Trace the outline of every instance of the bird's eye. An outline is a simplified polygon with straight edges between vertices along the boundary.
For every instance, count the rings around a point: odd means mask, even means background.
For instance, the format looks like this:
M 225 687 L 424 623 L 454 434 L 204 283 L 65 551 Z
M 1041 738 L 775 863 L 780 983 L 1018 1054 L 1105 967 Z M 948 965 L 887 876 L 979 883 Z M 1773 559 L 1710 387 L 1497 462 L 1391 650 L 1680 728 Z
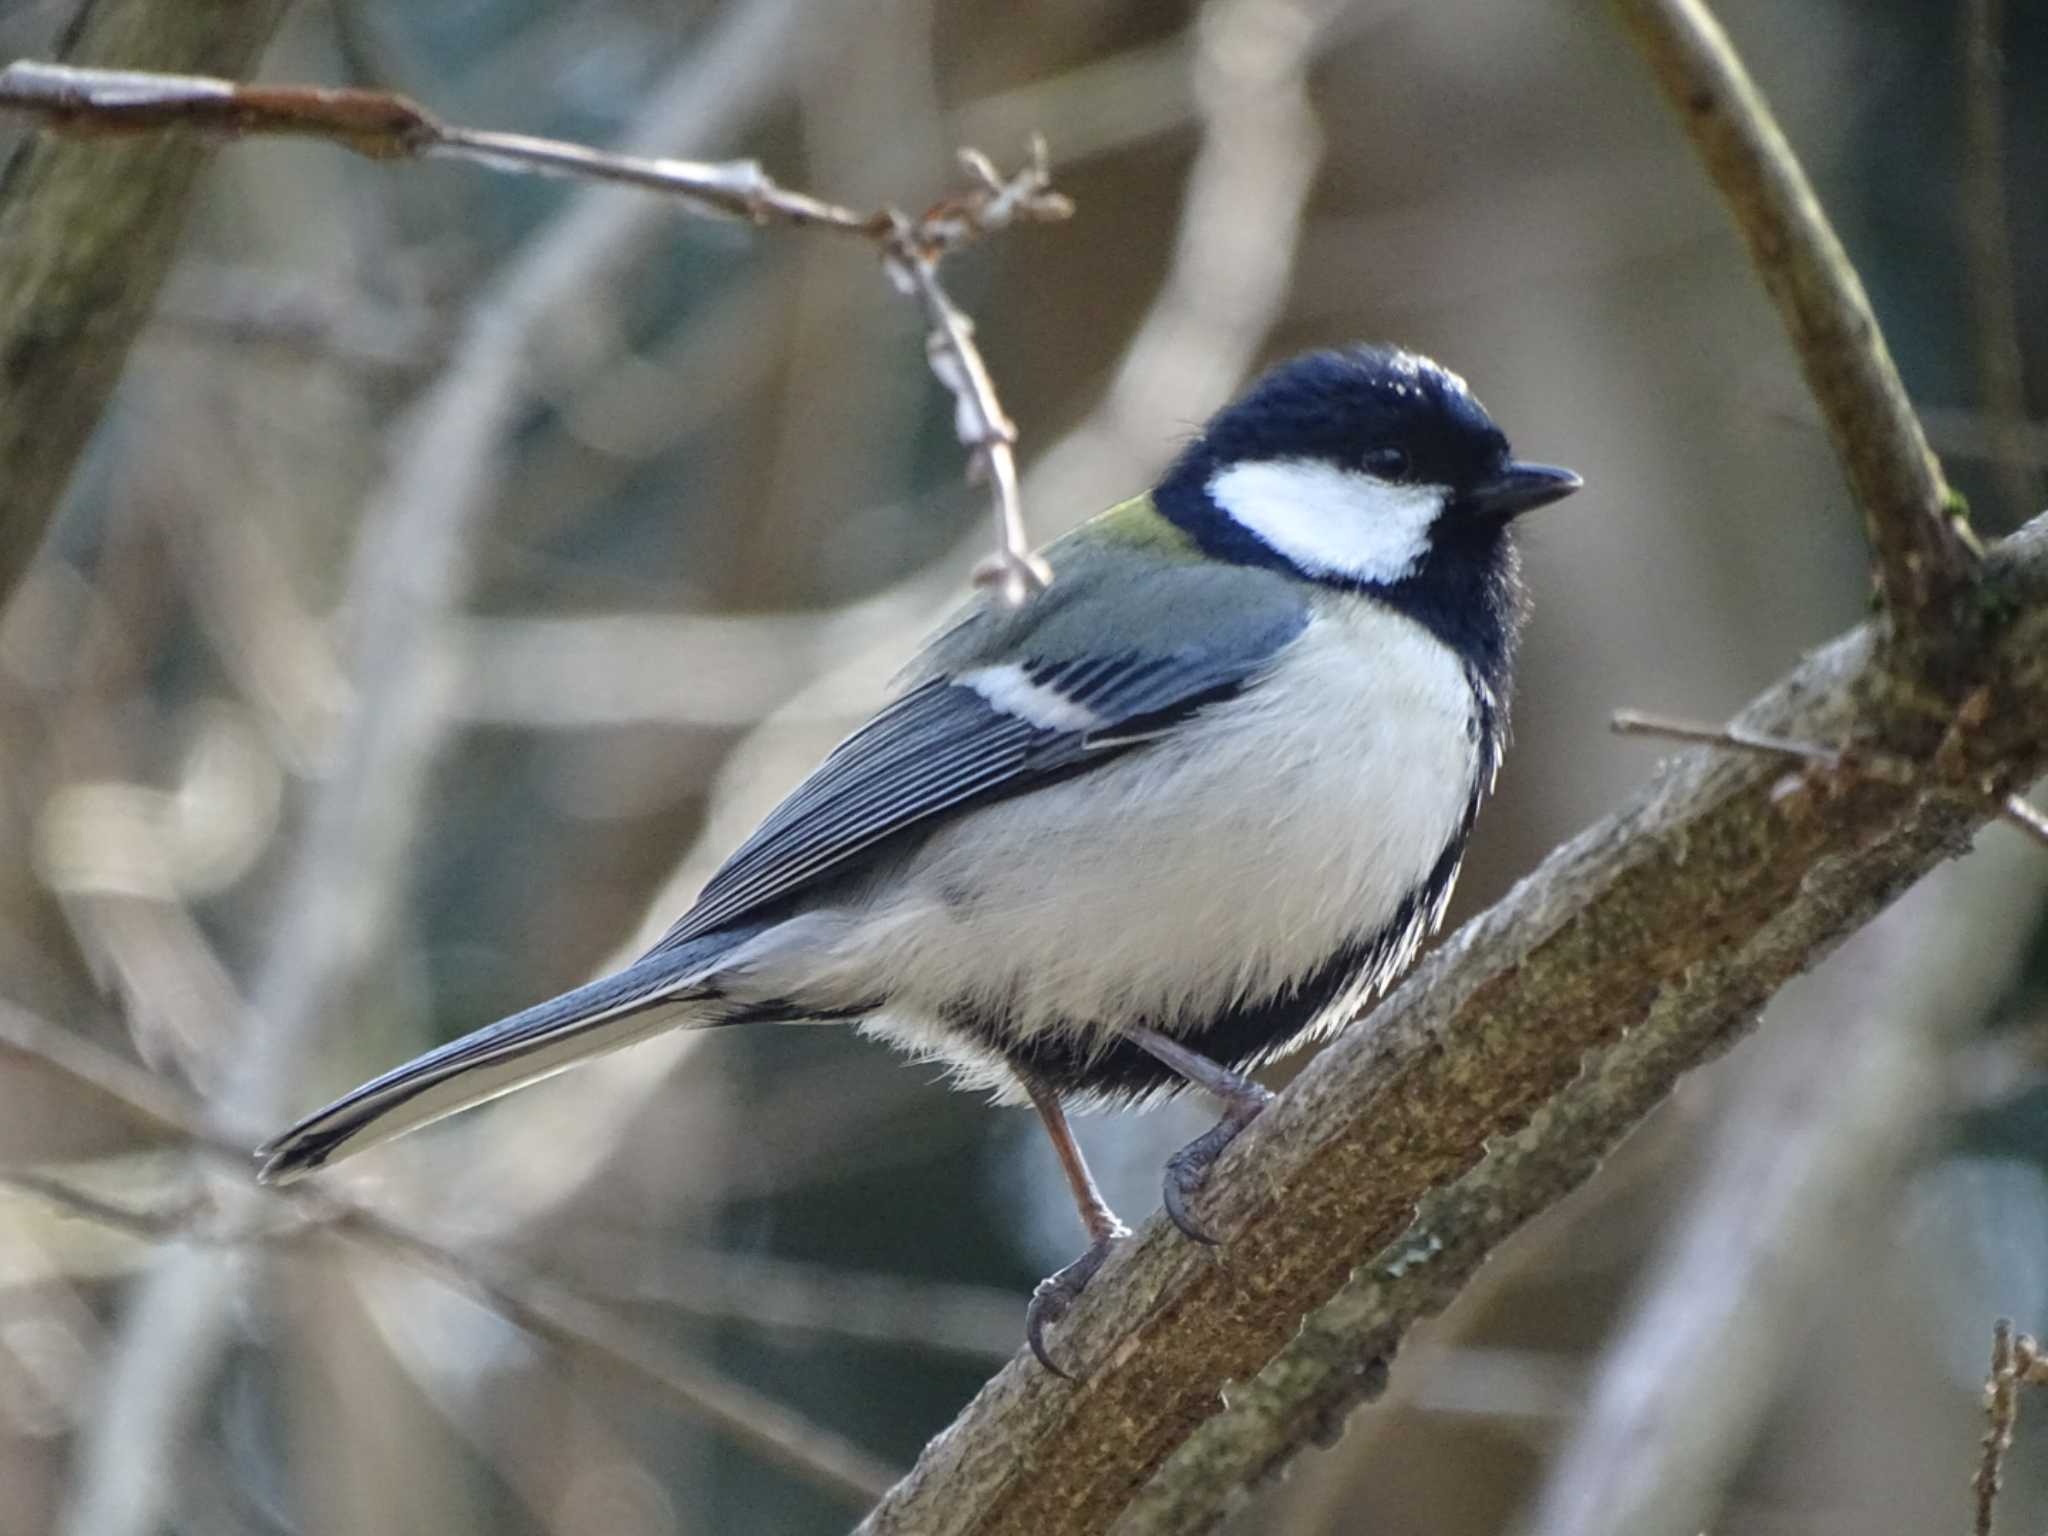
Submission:
M 1410 457 L 1406 451 L 1397 447 L 1387 447 L 1368 451 L 1362 458 L 1362 467 L 1371 474 L 1387 480 L 1400 480 L 1407 477 L 1411 468 Z

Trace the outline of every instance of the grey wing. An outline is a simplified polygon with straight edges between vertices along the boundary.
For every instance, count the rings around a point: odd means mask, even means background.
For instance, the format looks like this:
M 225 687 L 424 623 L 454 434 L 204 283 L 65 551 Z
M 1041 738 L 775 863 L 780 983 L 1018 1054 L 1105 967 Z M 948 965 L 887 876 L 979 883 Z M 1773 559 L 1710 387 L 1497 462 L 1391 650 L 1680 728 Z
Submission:
M 899 832 L 971 802 L 1020 793 L 1160 736 L 1191 712 L 1242 687 L 1307 624 L 1307 610 L 1289 607 L 1256 626 L 1235 626 L 1228 642 L 1193 642 L 1170 651 L 1067 659 L 1032 658 L 930 679 L 905 694 L 844 742 L 760 826 L 708 883 L 694 905 L 656 947 L 657 951 L 687 942 L 790 896 Z M 995 669 L 1008 686 L 991 686 L 987 673 Z

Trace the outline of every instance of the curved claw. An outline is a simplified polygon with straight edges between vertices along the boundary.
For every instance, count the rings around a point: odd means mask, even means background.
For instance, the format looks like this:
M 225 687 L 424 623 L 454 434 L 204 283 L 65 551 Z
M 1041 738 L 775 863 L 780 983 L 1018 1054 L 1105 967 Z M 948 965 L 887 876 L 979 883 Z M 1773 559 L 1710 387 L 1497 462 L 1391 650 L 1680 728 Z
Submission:
M 1212 1128 L 1174 1154 L 1166 1163 L 1162 1194 L 1163 1205 L 1172 1223 L 1190 1240 L 1205 1246 L 1217 1246 L 1219 1241 L 1189 1210 L 1189 1201 L 1204 1188 L 1209 1172 L 1219 1157 L 1272 1098 L 1261 1090 L 1261 1097 L 1234 1108 Z
M 1071 1303 L 1072 1296 L 1052 1290 L 1053 1278 L 1049 1278 L 1036 1288 L 1027 1307 L 1025 1331 L 1028 1345 L 1033 1355 L 1045 1370 L 1071 1383 L 1075 1378 L 1055 1362 L 1044 1339 L 1044 1330 L 1062 1320 Z
M 1192 1146 L 1168 1161 L 1162 1188 L 1162 1200 L 1165 1211 L 1174 1226 L 1188 1239 L 1203 1246 L 1218 1246 L 1219 1240 L 1189 1211 L 1188 1202 L 1203 1187 L 1212 1157 L 1205 1161 L 1187 1158 Z
M 1025 1329 L 1027 1345 L 1040 1364 L 1054 1375 L 1071 1382 L 1076 1379 L 1053 1360 L 1044 1337 L 1045 1330 L 1061 1321 L 1108 1257 L 1118 1239 L 1128 1234 L 1120 1227 L 1097 1240 L 1077 1259 L 1041 1282 L 1034 1290 L 1027 1308 Z

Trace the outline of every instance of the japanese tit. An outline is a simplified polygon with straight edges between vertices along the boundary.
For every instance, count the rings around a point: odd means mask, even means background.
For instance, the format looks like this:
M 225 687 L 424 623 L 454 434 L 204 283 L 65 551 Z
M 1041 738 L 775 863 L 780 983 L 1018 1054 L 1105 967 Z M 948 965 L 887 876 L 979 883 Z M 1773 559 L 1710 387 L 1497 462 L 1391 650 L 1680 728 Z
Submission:
M 261 1178 L 278 1183 L 667 1028 L 837 1019 L 950 1069 L 956 1084 L 1038 1109 L 1072 1187 L 1091 1246 L 1035 1292 L 1026 1322 L 1032 1350 L 1055 1371 L 1043 1338 L 1126 1230 L 1100 1197 L 1067 1127 L 1065 1106 L 1143 1102 L 1199 1085 L 1225 1106 L 1220 1124 L 1168 1162 L 1164 1204 L 1185 1233 L 1209 1241 L 1188 1208 L 1210 1165 L 1270 1096 L 1246 1075 L 1269 1058 L 1349 1024 L 1441 920 L 1476 814 L 1500 764 L 1521 602 L 1512 520 L 1578 489 L 1575 473 L 1513 459 L 1504 436 L 1458 376 L 1404 350 L 1358 347 L 1303 355 L 1266 374 L 1186 447 L 1151 492 L 1112 508 L 1047 548 L 1052 586 L 1016 608 L 987 593 L 968 603 L 912 661 L 898 696 L 831 753 L 734 853 L 663 940 L 628 968 L 492 1024 L 367 1083 L 261 1147 Z

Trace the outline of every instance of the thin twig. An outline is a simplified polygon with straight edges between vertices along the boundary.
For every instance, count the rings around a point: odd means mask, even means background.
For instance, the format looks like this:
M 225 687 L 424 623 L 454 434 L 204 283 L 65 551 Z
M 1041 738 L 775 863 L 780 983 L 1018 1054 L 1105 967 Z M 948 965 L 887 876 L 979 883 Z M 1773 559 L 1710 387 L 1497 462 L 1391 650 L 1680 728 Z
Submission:
M 1017 431 L 1001 408 L 986 366 L 972 340 L 972 325 L 938 283 L 935 260 L 915 250 L 909 225 L 905 224 L 892 244 L 890 269 L 921 298 L 934 328 L 927 347 L 931 369 L 955 396 L 956 432 L 974 456 L 973 464 L 992 484 L 998 553 L 974 573 L 977 584 L 996 586 L 1005 600 L 1015 606 L 1050 583 L 1052 573 L 1044 561 L 1030 551 L 1023 525 L 1014 450 Z
M 1831 771 L 1842 767 L 1842 750 L 1760 734 L 1735 725 L 1719 725 L 1626 709 L 1614 711 L 1609 726 L 1617 734 L 1731 748 L 1813 764 Z
M 1971 1484 L 1976 1498 L 1973 1536 L 1992 1536 L 1996 1502 L 2001 1489 L 2003 1460 L 2012 1443 L 2020 1406 L 2020 1386 L 2036 1359 L 2037 1350 L 2031 1336 L 2015 1335 L 2012 1322 L 2002 1317 L 1994 1323 L 1991 1368 L 1984 1388 L 1987 1428 L 1982 1440 L 1982 1457 Z
M 1749 245 L 1756 268 L 1780 311 L 1865 521 L 1883 595 L 1903 636 L 1921 640 L 1927 620 L 1969 584 L 1978 555 L 1961 510 L 1924 438 L 1861 283 L 1802 169 L 1745 67 L 1703 0 L 1617 0 L 1615 4 L 1692 139 Z
M 246 1162 L 247 1148 L 244 1140 L 223 1133 L 212 1124 L 203 1106 L 164 1079 L 96 1045 L 74 1031 L 62 1029 L 13 1004 L 0 1000 L 0 1050 L 54 1071 L 96 1097 L 115 1106 L 133 1126 L 155 1135 L 164 1135 Z
M 209 77 L 70 66 L 23 59 L 0 69 L 0 108 L 33 115 L 49 130 L 88 136 L 156 134 L 174 127 L 230 136 L 275 135 L 313 137 L 377 160 L 439 158 L 471 162 L 500 170 L 613 182 L 671 194 L 712 212 L 760 223 L 776 221 L 877 236 L 872 217 L 778 186 L 754 160 L 707 162 L 600 151 L 567 142 L 451 125 L 395 91 L 288 84 L 256 85 Z
M 565 1355 L 651 1388 L 681 1411 L 716 1428 L 785 1469 L 864 1506 L 880 1496 L 900 1475 L 894 1468 L 757 1391 L 685 1358 L 654 1336 L 627 1325 L 605 1309 L 562 1287 L 462 1256 L 376 1213 L 358 1206 L 337 1216 L 331 1229 L 380 1251 L 397 1255 L 482 1299 L 492 1310 Z
M 467 588 L 475 536 L 499 486 L 504 446 L 530 396 L 532 337 L 659 230 L 668 204 L 589 185 L 514 257 L 470 306 L 446 371 L 402 423 L 393 460 L 366 513 L 347 592 L 355 622 L 350 672 L 358 707 L 313 804 L 297 865 L 281 891 L 271 945 L 250 999 L 264 1027 L 241 1045 L 227 1098 L 240 1116 L 268 1123 L 283 1116 L 315 1030 L 344 1012 L 343 1001 L 386 952 L 431 768 L 453 723 L 445 705 L 444 624 Z M 178 1246 L 160 1250 L 124 1310 L 119 1338 L 100 1377 L 98 1403 L 78 1435 L 64 1530 L 96 1536 L 136 1536 L 160 1526 L 179 1451 L 211 1388 L 250 1267 L 212 1249 Z M 792 0 L 740 7 L 643 107 L 631 133 L 636 150 L 721 135 L 765 104 L 788 59 L 790 31 L 811 13 Z M 230 1227 L 259 1196 L 241 1184 L 221 1191 Z
M 1833 773 L 1859 775 L 1902 787 L 1928 782 L 1932 777 L 1918 765 L 1896 755 L 1852 746 L 1832 747 L 1758 733 L 1736 724 L 1722 725 L 1620 709 L 1611 716 L 1610 727 L 1618 734 L 1662 739 L 1723 748 L 1787 760 Z M 2048 818 L 2018 793 L 1991 797 L 1994 815 L 2042 845 L 2048 847 Z
M 312 137 L 378 160 L 454 159 L 506 171 L 626 185 L 665 194 L 691 212 L 856 235 L 877 245 L 894 286 L 921 302 L 933 327 L 927 350 L 932 370 L 954 397 L 957 434 L 970 453 L 970 469 L 991 481 L 996 533 L 995 554 L 974 573 L 977 584 L 993 586 L 1014 606 L 1049 584 L 1051 571 L 1030 549 L 1022 514 L 1015 454 L 1016 429 L 1003 409 L 969 321 L 941 286 L 936 269 L 946 257 L 1018 221 L 1058 221 L 1071 215 L 1072 204 L 1053 188 L 1045 141 L 1034 136 L 1025 166 L 1006 177 L 978 150 L 961 150 L 960 159 L 973 184 L 914 219 L 889 206 L 867 214 L 779 185 L 752 159 L 710 162 L 602 151 L 570 142 L 451 125 L 398 92 L 291 84 L 253 85 L 220 79 L 18 61 L 0 70 L 0 108 L 34 116 L 50 131 L 95 136 L 150 134 L 179 129 L 240 136 L 254 134 Z

